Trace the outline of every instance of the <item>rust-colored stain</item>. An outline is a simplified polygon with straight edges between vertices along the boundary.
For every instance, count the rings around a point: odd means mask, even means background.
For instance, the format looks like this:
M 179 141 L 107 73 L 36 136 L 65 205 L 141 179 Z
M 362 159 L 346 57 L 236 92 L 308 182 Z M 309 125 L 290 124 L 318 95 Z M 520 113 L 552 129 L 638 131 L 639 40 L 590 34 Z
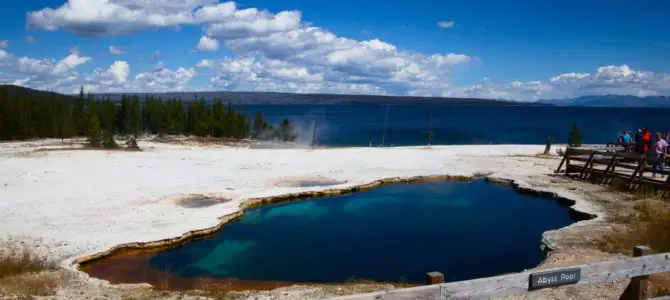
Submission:
M 297 285 L 330 285 L 369 284 L 379 284 L 383 282 L 369 281 L 363 281 L 334 283 L 297 282 L 245 280 L 233 278 L 185 277 L 181 277 L 168 268 L 163 270 L 152 268 L 150 262 L 155 250 L 133 249 L 120 252 L 96 261 L 87 263 L 79 268 L 83 271 L 94 277 L 106 280 L 113 284 L 132 283 L 147 283 L 152 285 L 155 289 L 176 291 L 181 290 L 196 290 L 226 292 L 252 290 L 270 290 L 282 287 Z M 416 285 L 404 283 L 390 283 L 397 287 L 410 287 Z

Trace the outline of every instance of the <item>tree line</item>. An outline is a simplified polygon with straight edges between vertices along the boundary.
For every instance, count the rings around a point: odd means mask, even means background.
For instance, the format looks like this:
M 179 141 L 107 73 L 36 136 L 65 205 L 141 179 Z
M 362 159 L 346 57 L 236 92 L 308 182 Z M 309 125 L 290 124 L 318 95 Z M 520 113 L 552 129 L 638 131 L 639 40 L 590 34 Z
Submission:
M 159 97 L 147 96 L 142 102 L 138 95 L 122 95 L 120 102 L 112 101 L 109 97 L 95 98 L 90 94 L 86 95 L 81 87 L 78 97 L 69 97 L 62 95 L 47 93 L 24 94 L 17 92 L 10 94 L 8 86 L 0 86 L 0 140 L 21 140 L 35 138 L 53 138 L 88 137 L 93 147 L 112 140 L 114 135 L 131 135 L 138 138 L 141 134 L 210 136 L 212 137 L 272 139 L 287 141 L 295 141 L 295 130 L 287 119 L 275 128 L 267 123 L 260 112 L 256 113 L 252 123 L 242 111 L 235 111 L 231 103 L 224 104 L 222 100 L 216 99 L 211 107 L 206 106 L 203 98 L 185 104 L 180 98 L 171 98 L 164 100 Z

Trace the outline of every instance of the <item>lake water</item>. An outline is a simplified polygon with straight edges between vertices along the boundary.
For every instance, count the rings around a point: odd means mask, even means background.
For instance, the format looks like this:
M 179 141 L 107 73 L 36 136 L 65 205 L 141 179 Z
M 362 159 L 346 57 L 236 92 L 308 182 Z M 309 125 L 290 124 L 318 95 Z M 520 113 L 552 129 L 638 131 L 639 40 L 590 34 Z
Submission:
M 174 249 L 156 253 L 127 254 L 83 267 L 89 274 L 116 282 L 141 282 L 162 281 L 154 273 L 169 272 L 173 279 L 215 278 L 260 282 L 344 282 L 363 279 L 376 281 L 422 283 L 425 272 L 438 271 L 444 272 L 446 281 L 456 281 L 521 271 L 535 266 L 546 257 L 540 248 L 541 236 L 544 231 L 567 226 L 573 222 L 568 208 L 557 204 L 555 200 L 517 193 L 510 186 L 490 184 L 481 179 L 470 182 L 433 182 L 391 185 L 353 194 L 321 198 L 249 209 L 240 220 L 226 226 L 215 236 Z
M 565 143 L 572 124 L 577 123 L 580 128 L 585 143 L 602 144 L 616 141 L 617 135 L 625 129 L 638 129 L 647 125 L 652 131 L 663 131 L 670 128 L 670 109 L 646 108 L 529 107 L 523 106 L 497 107 L 405 105 L 391 105 L 385 140 L 387 146 L 425 145 L 427 140 L 428 119 L 432 115 L 433 144 L 451 145 L 470 144 L 544 144 L 547 136 L 554 135 L 556 143 Z M 271 123 L 279 123 L 286 116 L 298 126 L 299 139 L 305 144 L 312 140 L 313 122 L 317 122 L 319 143 L 326 146 L 365 146 L 381 144 L 385 120 L 388 106 L 384 105 L 250 105 L 241 107 L 250 114 L 260 110 Z

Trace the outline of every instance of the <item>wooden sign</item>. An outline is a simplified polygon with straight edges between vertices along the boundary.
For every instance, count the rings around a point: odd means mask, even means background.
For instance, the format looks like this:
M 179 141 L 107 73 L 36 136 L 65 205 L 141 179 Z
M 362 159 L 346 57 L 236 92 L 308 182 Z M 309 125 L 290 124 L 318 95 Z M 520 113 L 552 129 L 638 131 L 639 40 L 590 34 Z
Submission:
M 533 290 L 548 287 L 554 287 L 564 285 L 575 284 L 580 280 L 581 270 L 580 268 L 567 268 L 569 269 L 564 269 L 533 273 L 530 275 L 529 284 L 529 290 Z

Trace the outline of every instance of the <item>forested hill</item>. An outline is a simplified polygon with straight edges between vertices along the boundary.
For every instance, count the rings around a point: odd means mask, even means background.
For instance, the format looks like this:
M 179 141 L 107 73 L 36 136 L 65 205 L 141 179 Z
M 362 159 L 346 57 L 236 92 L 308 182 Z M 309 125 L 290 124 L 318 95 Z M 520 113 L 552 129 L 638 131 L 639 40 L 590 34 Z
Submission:
M 14 97 L 18 96 L 18 98 L 43 98 L 66 99 L 74 99 L 73 95 L 67 95 L 53 92 L 38 90 L 20 86 L 10 85 L 0 85 L 0 88 L 6 88 L 9 97 Z
M 534 105 L 532 104 L 488 99 L 466 98 L 424 97 L 394 96 L 356 95 L 322 94 L 305 94 L 262 92 L 235 92 L 214 91 L 210 92 L 183 92 L 139 94 L 142 99 L 145 95 L 156 97 L 165 98 L 178 98 L 188 102 L 194 99 L 204 99 L 206 103 L 210 103 L 215 99 L 223 99 L 224 102 L 231 102 L 235 104 L 247 105 L 252 104 L 287 104 L 419 104 L 434 105 L 473 106 L 489 106 Z M 117 101 L 121 98 L 122 94 L 95 94 L 96 97 L 100 96 L 107 97 Z
M 186 103 L 177 98 L 161 98 L 149 96 L 141 100 L 138 95 L 123 95 L 120 101 L 113 101 L 108 98 L 96 97 L 90 94 L 84 94 L 83 88 L 77 96 L 68 96 L 0 84 L 0 140 L 18 140 L 36 138 L 67 138 L 75 136 L 87 136 L 92 147 L 100 147 L 102 137 L 105 145 L 115 146 L 114 135 L 131 135 L 137 137 L 143 133 L 179 135 L 184 134 L 205 137 L 279 139 L 286 141 L 295 140 L 294 130 L 288 119 L 275 126 L 265 123 L 261 112 L 256 113 L 252 121 L 245 113 L 235 111 L 232 104 L 217 100 L 211 106 L 207 106 L 204 100 L 193 101 Z
M 143 101 L 148 97 L 167 99 L 179 99 L 185 102 L 191 102 L 195 100 L 205 100 L 206 105 L 212 105 L 216 99 L 221 99 L 224 103 L 241 104 L 330 104 L 415 104 L 438 105 L 469 106 L 504 106 L 533 105 L 537 104 L 500 100 L 471 98 L 418 97 L 402 96 L 349 95 L 329 94 L 304 94 L 261 92 L 235 92 L 214 91 L 210 92 L 182 92 L 160 93 L 127 93 L 127 95 L 137 95 Z M 68 97 L 74 100 L 78 95 L 65 95 L 51 92 L 36 90 L 19 86 L 7 85 L 10 94 L 19 93 L 23 96 L 41 95 L 39 97 Z M 92 96 L 97 99 L 107 99 L 117 102 L 121 101 L 123 93 L 96 93 Z

